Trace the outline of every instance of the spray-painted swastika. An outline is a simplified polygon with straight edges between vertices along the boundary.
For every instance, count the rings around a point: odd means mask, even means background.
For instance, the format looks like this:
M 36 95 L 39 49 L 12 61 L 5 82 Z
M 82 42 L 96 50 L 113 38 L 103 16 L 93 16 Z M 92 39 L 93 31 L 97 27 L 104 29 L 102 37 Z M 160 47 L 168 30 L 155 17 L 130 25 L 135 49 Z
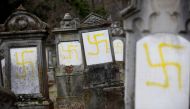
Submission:
M 20 53 L 16 52 L 16 64 L 20 66 L 21 66 L 22 70 L 22 72 L 18 72 L 17 70 L 16 74 L 17 78 L 25 79 L 27 74 L 27 70 L 26 66 L 28 63 L 31 67 L 32 71 L 32 80 L 34 77 L 34 63 L 30 61 L 25 61 L 25 54 L 28 53 L 32 53 L 35 51 L 31 50 L 23 50 L 21 53 L 21 59 L 22 59 L 20 63 L 18 59 L 19 59 L 19 58 L 18 54 Z
M 72 41 L 68 42 L 62 42 L 58 44 L 59 62 L 60 65 L 67 65 L 65 66 L 72 65 L 81 65 L 82 63 L 81 49 L 81 45 L 80 45 L 79 41 Z
M 136 46 L 136 53 L 135 62 L 136 66 L 135 73 L 135 109 L 189 109 L 189 89 L 190 61 L 190 42 L 182 36 L 176 34 L 166 33 L 155 33 L 143 37 L 143 38 L 137 41 Z M 131 61 L 127 55 L 127 59 Z M 130 68 L 132 63 L 127 63 L 130 64 Z M 135 53 L 130 53 L 131 55 Z M 129 73 L 126 71 L 127 75 Z M 134 56 L 129 56 L 132 57 Z M 131 72 L 133 71 L 128 71 Z
M 82 40 L 84 49 L 86 64 L 89 65 L 100 64 L 110 62 L 114 61 L 112 59 L 112 54 L 110 44 L 111 46 L 110 42 L 109 31 L 107 30 L 97 30 L 99 31 L 94 31 L 82 33 Z
M 150 81 L 147 81 L 146 84 L 148 86 L 160 87 L 161 88 L 166 89 L 170 87 L 169 75 L 168 74 L 167 66 L 172 66 L 176 68 L 177 69 L 176 73 L 177 71 L 178 86 L 181 91 L 182 88 L 182 84 L 181 71 L 181 67 L 180 63 L 176 62 L 166 62 L 164 58 L 164 56 L 163 49 L 166 48 L 177 50 L 179 50 L 183 48 L 181 45 L 177 45 L 165 43 L 160 43 L 158 46 L 160 61 L 160 63 L 154 64 L 151 60 L 151 58 L 149 52 L 149 48 L 147 43 L 144 43 L 144 46 L 143 44 L 145 51 L 148 64 L 151 68 L 161 68 L 164 76 L 164 81 L 163 83 Z
M 93 40 L 89 38 L 91 37 L 89 36 L 88 35 L 88 40 L 89 44 L 96 46 L 96 51 L 94 52 L 88 52 L 89 55 L 98 55 L 100 53 L 99 46 L 100 43 L 105 43 L 105 46 L 106 50 L 105 50 L 107 54 L 109 49 L 108 48 L 108 40 L 104 39 L 106 40 L 98 40 L 98 37 L 104 37 L 104 34 L 102 33 L 97 33 L 99 34 L 94 34 L 93 36 Z
M 69 44 L 67 47 L 67 49 L 64 49 L 64 47 L 62 47 L 62 53 L 63 51 L 62 55 L 63 53 L 63 59 L 71 60 L 73 57 L 73 53 L 74 53 L 76 57 L 74 58 L 78 60 L 79 59 L 77 50 L 77 46 L 72 44 Z M 67 53 L 69 55 L 64 55 Z

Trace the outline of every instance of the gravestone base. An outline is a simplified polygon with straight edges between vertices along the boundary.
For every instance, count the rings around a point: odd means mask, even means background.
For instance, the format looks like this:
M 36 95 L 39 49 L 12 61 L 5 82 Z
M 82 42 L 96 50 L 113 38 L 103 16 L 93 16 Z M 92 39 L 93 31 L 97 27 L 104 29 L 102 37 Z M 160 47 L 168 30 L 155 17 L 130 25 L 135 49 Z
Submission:
M 57 109 L 85 109 L 85 105 L 83 101 L 80 97 L 70 97 L 66 98 L 57 98 L 57 106 L 58 104 Z
M 19 109 L 50 109 L 49 106 L 41 105 L 27 105 L 23 106 L 20 106 Z
M 16 103 L 18 107 L 18 109 L 53 109 L 53 104 L 49 101 L 43 100 L 45 101 L 41 101 L 40 103 L 36 101 L 32 101 L 31 103 L 31 101 L 25 102 L 18 102 Z

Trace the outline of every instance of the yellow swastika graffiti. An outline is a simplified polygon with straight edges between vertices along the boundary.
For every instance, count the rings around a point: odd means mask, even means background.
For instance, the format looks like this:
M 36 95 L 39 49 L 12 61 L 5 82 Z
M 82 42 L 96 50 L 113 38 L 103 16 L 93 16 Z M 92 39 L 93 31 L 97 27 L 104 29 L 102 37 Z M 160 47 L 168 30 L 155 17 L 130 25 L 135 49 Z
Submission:
M 108 45 L 108 40 L 104 39 L 106 40 L 98 40 L 97 37 L 104 37 L 104 34 L 102 33 L 98 33 L 100 34 L 94 34 L 93 37 L 93 42 L 90 38 L 90 36 L 88 36 L 88 43 L 92 45 L 95 45 L 96 47 L 96 51 L 94 52 L 88 52 L 89 55 L 99 55 L 100 51 L 99 46 L 100 43 L 105 43 L 106 51 L 107 54 L 109 52 Z
M 62 47 L 62 55 L 63 59 L 68 60 L 74 59 L 73 58 L 73 54 L 74 52 L 76 57 L 75 57 L 78 61 L 79 58 L 77 50 L 77 45 L 69 44 L 67 45 L 67 49 L 64 49 L 64 47 Z M 68 54 L 66 57 L 65 53 L 69 53 Z
M 123 53 L 123 43 L 121 42 L 117 42 L 114 44 L 115 48 L 115 53 L 119 54 Z
M 23 50 L 21 53 L 21 59 L 22 59 L 20 63 L 18 59 L 19 58 L 18 53 L 17 51 L 16 54 L 16 63 L 19 67 L 20 65 L 22 69 L 22 72 L 18 72 L 17 70 L 16 74 L 17 78 L 24 79 L 26 78 L 27 74 L 27 70 L 26 66 L 28 63 L 31 67 L 32 71 L 32 75 L 31 79 L 34 79 L 34 63 L 30 61 L 25 61 L 25 54 L 28 53 L 33 53 L 33 50 Z
M 178 86 L 181 91 L 182 87 L 181 72 L 181 67 L 180 63 L 174 62 L 166 62 L 164 58 L 163 48 L 167 48 L 174 49 L 178 50 L 183 48 L 183 47 L 179 45 L 175 45 L 166 43 L 160 43 L 158 46 L 159 53 L 160 59 L 160 63 L 155 64 L 153 63 L 152 63 L 149 52 L 149 48 L 147 43 L 143 43 L 145 44 L 143 45 L 145 50 L 146 56 L 148 63 L 148 65 L 152 68 L 161 68 L 164 76 L 164 81 L 163 83 L 148 81 L 146 83 L 147 86 L 152 86 L 159 87 L 165 89 L 169 88 L 170 86 L 169 78 L 167 68 L 167 66 L 172 66 L 176 68 L 177 69 L 178 79 L 177 77 L 178 81 Z

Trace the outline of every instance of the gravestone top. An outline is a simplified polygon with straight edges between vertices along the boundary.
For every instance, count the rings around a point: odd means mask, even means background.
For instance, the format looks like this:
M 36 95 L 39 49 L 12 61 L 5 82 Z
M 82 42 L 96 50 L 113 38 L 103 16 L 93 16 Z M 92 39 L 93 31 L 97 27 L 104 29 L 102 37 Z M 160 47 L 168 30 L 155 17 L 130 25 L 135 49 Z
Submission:
M 104 17 L 92 12 L 93 13 L 91 13 L 85 18 L 84 19 L 82 22 L 80 26 L 81 26 L 81 28 L 85 27 L 89 28 L 88 27 L 96 26 L 105 25 L 107 24 L 110 25 L 110 22 L 105 19 Z
M 78 24 L 76 19 L 73 18 L 70 14 L 71 13 L 65 13 L 64 17 L 63 18 L 60 22 L 60 28 L 64 30 L 62 31 L 75 30 L 77 29 L 77 24 Z
M 113 36 L 120 36 L 124 35 L 124 31 L 122 27 L 120 22 L 118 21 L 116 21 L 112 23 L 111 26 L 111 32 Z
M 73 19 L 71 15 L 69 14 L 71 13 L 65 13 L 63 20 L 66 20 L 64 21 L 68 20 L 69 20 L 69 21 Z
M 20 31 L 25 31 L 42 30 L 47 30 L 49 28 L 48 24 L 47 24 L 40 19 L 36 16 L 26 11 L 26 9 L 21 5 L 20 5 L 15 12 L 10 15 L 7 19 L 3 25 L 1 25 L 1 29 L 0 30 L 3 32 Z

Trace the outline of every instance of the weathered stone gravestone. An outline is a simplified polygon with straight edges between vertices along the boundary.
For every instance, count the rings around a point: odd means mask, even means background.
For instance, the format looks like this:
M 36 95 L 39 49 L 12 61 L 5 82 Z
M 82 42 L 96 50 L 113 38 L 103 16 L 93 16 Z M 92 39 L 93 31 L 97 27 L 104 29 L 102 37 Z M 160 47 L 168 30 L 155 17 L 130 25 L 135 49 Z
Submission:
M 172 34 L 158 33 L 156 34 L 148 35 L 142 39 L 137 42 L 136 63 L 136 68 L 135 101 L 135 108 L 138 109 L 189 109 L 189 79 L 190 67 L 189 69 L 190 63 L 190 42 L 178 35 Z
M 78 23 L 77 19 L 72 18 L 72 16 L 68 13 L 66 13 L 64 17 L 60 23 L 60 27 L 53 30 L 53 33 L 55 37 L 55 41 L 57 54 L 57 66 L 56 70 L 57 90 L 57 101 L 56 99 L 58 109 L 73 109 L 71 108 L 79 109 L 83 109 L 85 108 L 84 103 L 82 96 L 83 86 L 83 60 L 80 39 L 78 32 Z
M 117 25 L 113 24 L 110 30 L 110 26 L 111 22 L 107 21 L 103 17 L 93 13 L 92 13 L 82 22 L 81 27 L 81 38 L 84 61 L 85 66 L 84 77 L 85 85 L 84 83 L 85 89 L 85 96 L 90 96 L 86 102 L 86 108 L 89 109 L 111 109 L 124 108 L 122 104 L 123 104 L 123 86 L 121 76 L 123 68 L 123 53 L 124 47 L 123 42 L 126 41 L 122 37 L 123 33 L 122 29 Z M 114 37 L 111 36 L 114 35 Z
M 7 83 L 5 87 L 10 89 L 16 94 L 17 98 L 17 106 L 21 109 L 49 109 L 50 101 L 48 98 L 48 89 L 46 80 L 47 80 L 45 59 L 45 48 L 44 50 L 45 45 L 44 41 L 48 35 L 48 30 L 47 32 L 48 25 L 42 21 L 34 15 L 29 13 L 21 6 L 17 10 L 17 11 L 10 15 L 4 24 L 4 29 L 0 33 L 0 37 L 1 41 L 0 48 L 2 52 L 1 69 L 6 69 L 3 71 L 5 74 L 4 79 Z

